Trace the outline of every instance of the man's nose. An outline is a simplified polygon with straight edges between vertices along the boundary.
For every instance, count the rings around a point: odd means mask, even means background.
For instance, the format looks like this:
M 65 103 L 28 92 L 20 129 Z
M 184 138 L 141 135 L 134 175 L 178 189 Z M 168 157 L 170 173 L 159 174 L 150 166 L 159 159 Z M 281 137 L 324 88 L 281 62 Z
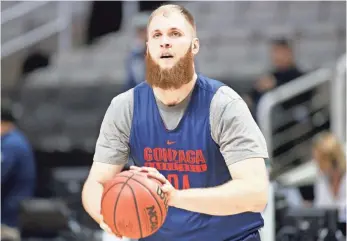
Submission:
M 160 46 L 163 48 L 171 48 L 172 46 L 172 45 L 167 37 L 163 36 L 162 39 Z

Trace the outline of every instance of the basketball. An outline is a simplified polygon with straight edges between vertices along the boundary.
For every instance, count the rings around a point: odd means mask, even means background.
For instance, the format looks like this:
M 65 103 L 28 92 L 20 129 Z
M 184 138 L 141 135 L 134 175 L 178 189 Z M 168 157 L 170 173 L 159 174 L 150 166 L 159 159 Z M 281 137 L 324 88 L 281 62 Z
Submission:
M 149 236 L 157 231 L 161 227 L 165 220 L 168 208 L 166 196 L 161 189 L 161 183 L 156 180 L 148 178 L 145 173 L 141 173 L 132 171 L 125 171 L 118 174 L 109 182 L 105 184 L 101 204 L 101 213 L 105 222 L 113 232 L 129 238 L 137 239 Z

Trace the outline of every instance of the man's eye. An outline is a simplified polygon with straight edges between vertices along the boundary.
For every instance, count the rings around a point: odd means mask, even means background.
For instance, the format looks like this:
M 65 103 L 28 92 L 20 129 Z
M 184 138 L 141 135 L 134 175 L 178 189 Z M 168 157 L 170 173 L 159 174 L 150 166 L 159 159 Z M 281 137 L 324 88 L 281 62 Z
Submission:
M 152 36 L 155 38 L 157 38 L 161 36 L 159 35 L 161 34 L 157 33 Z
M 172 35 L 176 37 L 180 36 L 182 35 L 178 32 L 173 32 Z

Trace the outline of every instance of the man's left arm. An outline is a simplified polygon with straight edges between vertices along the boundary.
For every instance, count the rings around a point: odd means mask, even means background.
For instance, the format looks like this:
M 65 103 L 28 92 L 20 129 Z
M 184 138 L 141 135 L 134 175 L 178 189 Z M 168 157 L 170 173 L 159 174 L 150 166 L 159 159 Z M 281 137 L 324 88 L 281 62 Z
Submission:
M 170 205 L 179 208 L 195 212 L 221 216 L 228 215 L 232 215 L 245 212 L 262 212 L 267 204 L 267 191 L 268 187 L 267 178 L 267 174 L 264 163 L 264 160 L 260 158 L 252 158 L 234 164 L 228 167 L 234 179 L 217 187 L 197 189 L 176 190 Z
M 216 130 L 214 138 L 219 146 L 231 174 L 232 180 L 220 186 L 208 188 L 180 190 L 175 190 L 169 203 L 171 206 L 195 212 L 203 213 L 211 215 L 231 215 L 246 212 L 262 212 L 267 204 L 268 192 L 268 175 L 265 164 L 264 158 L 268 157 L 265 140 L 260 130 L 254 120 L 246 104 L 241 98 L 237 98 L 230 100 L 230 98 L 219 98 L 223 101 L 228 100 L 227 104 L 219 103 L 218 108 L 211 108 L 211 110 L 216 110 L 221 109 L 218 113 L 211 115 L 216 117 L 211 123 L 211 127 Z

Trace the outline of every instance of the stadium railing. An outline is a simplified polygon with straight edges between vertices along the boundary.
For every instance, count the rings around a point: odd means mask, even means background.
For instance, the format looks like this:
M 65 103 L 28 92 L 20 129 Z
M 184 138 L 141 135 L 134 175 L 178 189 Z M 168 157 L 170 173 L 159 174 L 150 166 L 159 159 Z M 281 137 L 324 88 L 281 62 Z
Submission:
M 305 144 L 303 150 L 309 145 L 314 132 L 310 132 L 304 139 L 306 140 L 295 143 L 285 154 L 285 163 L 280 159 L 276 159 L 274 151 L 278 141 L 276 138 L 281 132 L 285 134 L 283 142 L 289 142 L 291 138 L 298 138 L 294 133 L 288 133 L 288 129 L 283 129 L 275 134 L 274 125 L 276 125 L 274 118 L 274 112 L 279 110 L 275 109 L 286 101 L 294 98 L 308 91 L 322 89 L 325 94 L 330 93 L 326 96 L 313 100 L 313 112 L 318 110 L 331 109 L 328 113 L 328 119 L 331 119 L 331 129 L 345 142 L 345 136 L 344 136 L 346 125 L 346 57 L 345 53 L 333 68 L 322 68 L 312 72 L 265 94 L 260 101 L 257 113 L 257 119 L 267 142 L 269 153 L 269 161 L 268 166 L 271 178 L 271 183 L 268 206 L 263 214 L 265 225 L 261 233 L 262 240 L 275 241 L 275 225 L 274 178 L 286 170 L 284 166 L 296 160 L 287 155 L 289 154 L 297 155 L 301 145 Z M 297 123 L 290 127 L 289 132 L 293 131 L 296 124 L 298 127 L 298 135 L 305 135 L 305 129 Z M 312 122 L 315 117 L 317 120 L 317 113 L 308 113 L 307 117 Z M 328 121 L 321 117 L 320 123 Z M 279 115 L 284 115 L 289 114 L 284 111 Z M 310 155 L 310 151 L 306 149 L 306 155 Z M 330 91 L 325 90 L 326 86 L 330 87 Z M 315 129 L 314 126 L 309 128 Z M 304 155 L 302 158 L 308 157 Z M 328 102 L 328 108 L 326 105 Z
M 346 103 L 347 102 L 346 95 L 346 54 L 344 54 L 339 60 L 336 66 L 335 72 L 332 84 L 331 93 L 332 98 L 331 101 L 331 114 L 332 130 L 342 143 L 347 143 L 346 128 L 346 118 L 347 120 L 346 111 L 347 108 Z
M 58 2 L 57 15 L 56 19 L 52 19 L 46 23 L 18 36 L 3 43 L 2 42 L 1 59 L 37 43 L 55 34 L 59 34 L 58 47 L 58 51 L 67 50 L 71 47 L 71 25 L 72 15 L 70 5 L 71 3 L 67 1 L 61 1 L 63 2 Z M 18 19 L 38 9 L 43 7 L 52 1 L 29 1 L 27 2 L 23 1 L 8 8 L 1 12 L 1 22 L 2 28 L 5 23 Z

